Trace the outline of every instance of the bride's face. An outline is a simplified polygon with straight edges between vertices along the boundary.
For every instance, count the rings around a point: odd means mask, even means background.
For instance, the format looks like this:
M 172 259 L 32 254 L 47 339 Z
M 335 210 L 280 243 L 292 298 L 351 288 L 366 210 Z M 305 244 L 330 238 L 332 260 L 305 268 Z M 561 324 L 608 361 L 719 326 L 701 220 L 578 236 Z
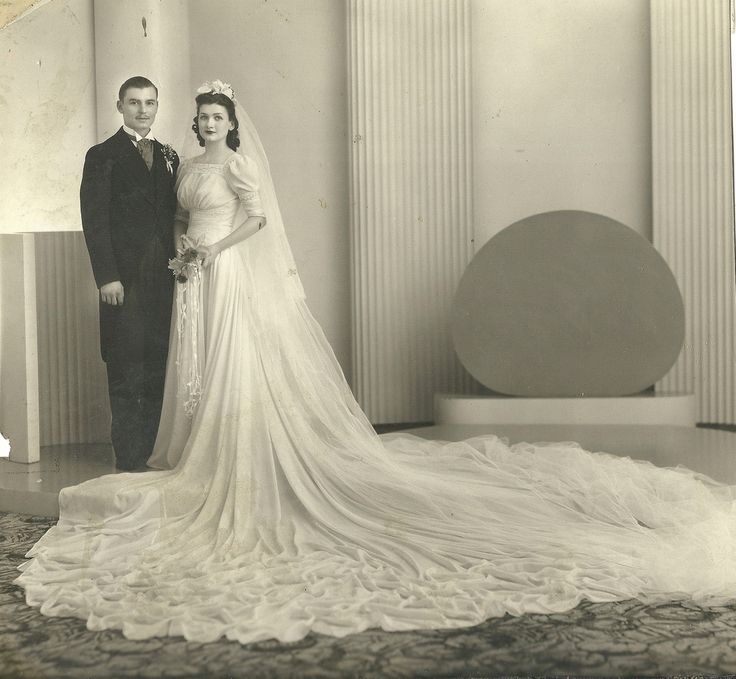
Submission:
M 202 104 L 199 109 L 197 121 L 200 134 L 207 144 L 226 139 L 227 133 L 235 126 L 230 119 L 226 108 L 218 104 Z

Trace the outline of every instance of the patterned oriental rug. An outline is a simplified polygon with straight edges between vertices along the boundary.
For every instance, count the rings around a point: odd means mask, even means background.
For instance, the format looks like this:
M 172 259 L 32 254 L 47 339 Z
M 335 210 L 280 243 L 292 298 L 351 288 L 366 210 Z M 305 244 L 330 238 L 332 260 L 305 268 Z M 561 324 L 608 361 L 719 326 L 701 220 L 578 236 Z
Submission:
M 373 630 L 341 639 L 313 634 L 298 643 L 262 642 L 245 646 L 225 640 L 208 644 L 192 643 L 176 637 L 130 642 L 118 631 L 90 632 L 81 620 L 70 618 L 48 618 L 24 604 L 22 590 L 11 584 L 27 549 L 54 523 L 53 519 L 0 512 L 0 678 L 5 679 L 43 679 L 61 677 L 85 679 L 158 678 L 338 679 L 374 679 L 409 678 L 460 679 L 500 677 L 721 676 L 736 673 L 736 605 L 706 608 L 684 603 L 647 605 L 634 601 L 600 604 L 585 603 L 564 614 L 495 618 L 473 628 L 398 633 Z

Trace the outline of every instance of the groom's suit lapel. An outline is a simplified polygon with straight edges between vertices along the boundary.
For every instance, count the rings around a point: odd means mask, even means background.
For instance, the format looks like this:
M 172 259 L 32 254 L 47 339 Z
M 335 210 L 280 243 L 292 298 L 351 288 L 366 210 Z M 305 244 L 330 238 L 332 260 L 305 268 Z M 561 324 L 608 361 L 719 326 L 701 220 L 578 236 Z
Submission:
M 121 127 L 114 137 L 117 145 L 117 161 L 120 168 L 129 178 L 133 182 L 140 186 L 143 194 L 147 200 L 153 203 L 156 199 L 150 190 L 152 185 L 151 178 L 151 171 L 149 171 L 140 153 L 131 142 L 129 137 Z
M 170 191 L 170 178 L 165 159 L 163 155 L 163 147 L 157 140 L 154 144 L 154 152 L 153 165 L 150 173 L 154 183 L 155 189 L 155 194 L 157 197 L 164 196 L 166 191 Z

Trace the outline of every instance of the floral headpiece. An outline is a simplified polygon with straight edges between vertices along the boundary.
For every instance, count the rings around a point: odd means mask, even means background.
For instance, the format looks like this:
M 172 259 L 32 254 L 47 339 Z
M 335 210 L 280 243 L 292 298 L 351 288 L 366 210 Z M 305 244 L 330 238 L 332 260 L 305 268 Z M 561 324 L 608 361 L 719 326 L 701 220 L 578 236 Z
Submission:
M 214 94 L 216 93 L 225 95 L 235 103 L 236 102 L 234 91 L 231 85 L 218 79 L 213 81 L 208 81 L 202 84 L 197 90 L 197 94 L 210 93 Z

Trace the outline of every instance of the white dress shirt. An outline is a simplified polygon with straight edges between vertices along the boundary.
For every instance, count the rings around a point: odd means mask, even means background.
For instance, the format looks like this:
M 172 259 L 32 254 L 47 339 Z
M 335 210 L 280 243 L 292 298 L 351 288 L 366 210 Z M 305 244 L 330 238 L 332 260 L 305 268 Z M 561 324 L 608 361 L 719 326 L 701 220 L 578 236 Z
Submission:
M 132 144 L 137 147 L 137 143 L 139 140 L 144 138 L 136 131 L 130 128 L 125 125 L 122 125 L 123 130 L 129 135 L 135 137 L 135 140 L 131 139 Z M 156 139 L 149 128 L 149 133 L 145 138 L 155 142 Z

